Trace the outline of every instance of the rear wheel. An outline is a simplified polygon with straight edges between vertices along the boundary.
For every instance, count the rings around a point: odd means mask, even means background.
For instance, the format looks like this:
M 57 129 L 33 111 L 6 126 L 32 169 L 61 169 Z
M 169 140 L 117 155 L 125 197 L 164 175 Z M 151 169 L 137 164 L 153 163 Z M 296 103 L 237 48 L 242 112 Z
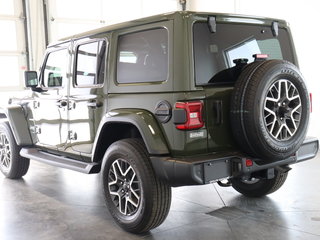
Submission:
M 29 166 L 29 159 L 20 156 L 20 152 L 21 148 L 17 145 L 8 122 L 1 122 L 0 125 L 0 170 L 7 178 L 16 179 L 20 178 L 26 174 L 28 170 Z
M 237 191 L 245 196 L 250 197 L 255 197 L 255 198 L 264 196 L 272 193 L 278 190 L 284 183 L 287 178 L 288 172 L 281 172 L 275 169 L 275 177 L 271 179 L 257 179 L 253 178 L 249 180 L 243 180 L 240 178 L 235 178 L 231 179 L 232 187 Z
M 170 209 L 171 199 L 171 188 L 155 176 L 154 172 L 150 163 L 147 151 L 142 141 L 135 139 L 125 139 L 114 143 L 109 147 L 104 157 L 104 166 L 102 172 L 103 184 L 106 203 L 111 214 L 117 223 L 125 230 L 134 233 L 140 233 L 148 231 L 160 225 L 166 218 Z

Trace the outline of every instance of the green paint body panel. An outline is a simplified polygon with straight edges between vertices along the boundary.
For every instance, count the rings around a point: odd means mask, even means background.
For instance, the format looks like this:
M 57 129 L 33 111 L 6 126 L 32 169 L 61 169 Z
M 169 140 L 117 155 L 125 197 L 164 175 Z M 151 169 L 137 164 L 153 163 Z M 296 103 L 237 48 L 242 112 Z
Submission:
M 135 109 L 131 108 L 129 109 L 115 109 L 109 112 L 105 115 L 101 121 L 97 133 L 97 137 L 103 128 L 108 125 L 125 123 L 127 124 L 131 124 L 136 127 L 139 131 L 143 139 L 146 144 L 148 151 L 153 154 L 162 155 L 169 154 L 169 150 L 166 143 L 167 142 L 163 135 L 162 131 L 163 132 L 158 123 L 151 113 L 146 111 L 142 109 Z M 103 142 L 99 143 L 99 142 L 95 144 L 95 147 L 100 146 Z M 113 136 L 105 136 L 110 138 Z
M 231 94 L 232 94 L 233 87 L 208 87 L 205 89 L 206 93 L 206 124 L 208 131 L 208 148 L 210 152 L 228 151 L 232 151 L 236 150 L 233 139 L 231 131 L 231 127 L 229 121 L 229 110 Z M 217 111 L 222 111 L 218 113 Z

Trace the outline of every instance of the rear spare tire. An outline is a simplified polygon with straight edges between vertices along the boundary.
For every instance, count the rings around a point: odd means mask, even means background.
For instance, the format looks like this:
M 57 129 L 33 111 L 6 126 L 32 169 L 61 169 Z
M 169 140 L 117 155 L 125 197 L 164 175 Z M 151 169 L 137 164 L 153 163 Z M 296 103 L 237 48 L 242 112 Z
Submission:
M 305 137 L 309 120 L 310 105 L 308 92 L 304 83 L 302 75 L 296 66 L 286 61 L 280 60 L 270 60 L 261 62 L 254 62 L 245 67 L 235 84 L 231 102 L 230 112 L 232 131 L 235 139 L 240 148 L 249 155 L 269 161 L 274 161 L 287 158 L 295 153 L 302 143 Z

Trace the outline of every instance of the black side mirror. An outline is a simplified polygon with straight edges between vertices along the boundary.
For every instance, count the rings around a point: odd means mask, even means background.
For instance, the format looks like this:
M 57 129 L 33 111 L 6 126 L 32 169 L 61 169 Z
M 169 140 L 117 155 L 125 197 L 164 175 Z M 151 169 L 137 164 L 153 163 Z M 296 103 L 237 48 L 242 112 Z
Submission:
M 36 71 L 26 71 L 24 72 L 25 78 L 25 86 L 29 88 L 32 88 L 33 89 L 37 87 L 39 82 L 38 80 L 38 76 Z

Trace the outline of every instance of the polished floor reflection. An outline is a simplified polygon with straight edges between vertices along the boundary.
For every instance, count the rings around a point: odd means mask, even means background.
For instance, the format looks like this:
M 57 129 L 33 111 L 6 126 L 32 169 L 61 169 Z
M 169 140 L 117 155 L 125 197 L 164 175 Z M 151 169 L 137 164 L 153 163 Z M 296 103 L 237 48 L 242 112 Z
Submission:
M 221 188 L 215 184 L 193 187 L 183 187 L 173 189 L 173 199 L 170 213 L 165 222 L 159 227 L 144 235 L 136 236 L 122 231 L 113 221 L 105 206 L 101 191 L 99 175 L 86 175 L 68 170 L 56 168 L 32 161 L 28 174 L 21 180 L 9 180 L 0 175 L 0 240 L 55 239 L 59 240 L 66 239 L 84 240 L 95 239 L 169 239 L 200 240 L 254 239 L 277 239 L 281 240 L 292 239 L 320 239 L 320 154 L 316 159 L 293 166 L 285 185 L 277 192 L 267 197 L 259 199 L 250 199 L 243 197 L 231 188 Z

